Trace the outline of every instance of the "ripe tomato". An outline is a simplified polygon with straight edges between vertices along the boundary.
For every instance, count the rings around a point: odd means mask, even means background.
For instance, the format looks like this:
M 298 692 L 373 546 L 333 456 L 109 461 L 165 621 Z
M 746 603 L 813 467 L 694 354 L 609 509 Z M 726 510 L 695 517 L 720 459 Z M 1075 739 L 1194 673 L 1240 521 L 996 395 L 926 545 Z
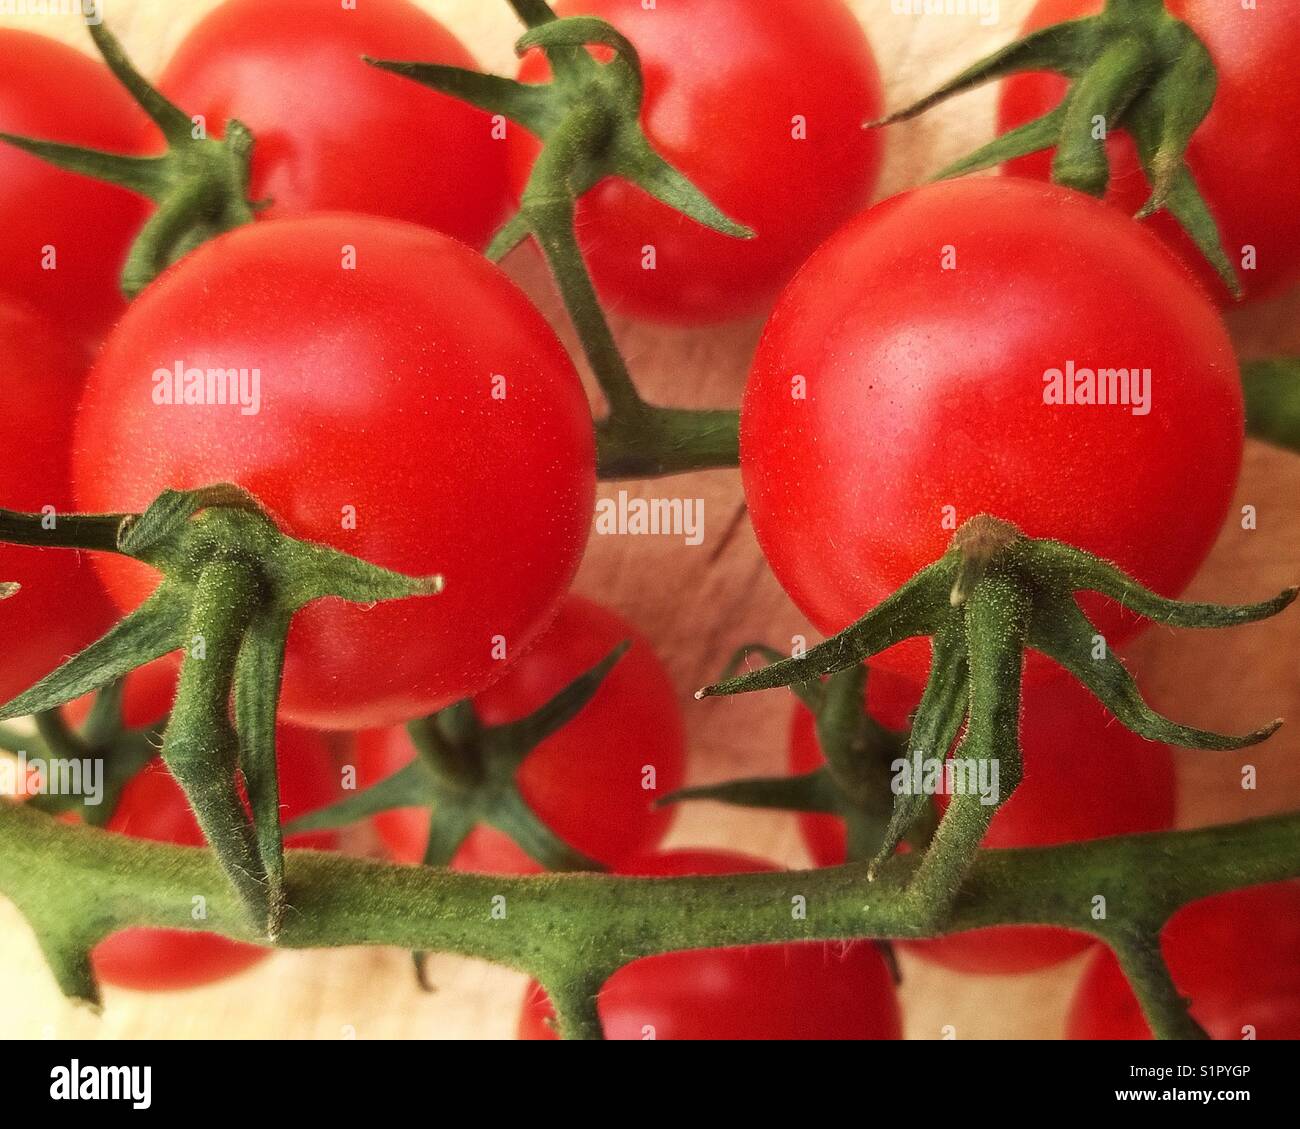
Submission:
M 1205 557 L 1224 519 L 1235 485 L 1243 448 L 1243 408 L 1237 363 L 1216 310 L 1172 255 L 1138 225 L 1094 199 L 1051 185 L 1007 177 L 937 183 L 893 198 L 853 221 L 819 250 L 785 291 L 762 337 L 742 405 L 741 460 L 747 502 L 763 552 L 787 592 L 821 630 L 835 633 L 855 621 L 948 549 L 955 525 L 984 511 L 1012 522 L 1030 537 L 1059 539 L 1114 562 L 1162 595 L 1177 596 Z M 1047 403 L 1049 372 L 1063 375 L 1075 368 L 1151 370 L 1142 405 Z M 929 668 L 929 645 L 915 638 L 872 659 L 872 664 L 922 682 Z M 1134 632 L 1139 622 L 1099 600 L 1086 606 L 1112 645 Z
M 658 845 L 672 820 L 672 809 L 652 809 L 653 800 L 682 786 L 685 769 L 684 729 L 673 684 L 651 646 L 638 631 L 616 613 L 580 597 L 569 596 L 550 630 L 492 687 L 473 700 L 481 722 L 494 727 L 519 720 L 542 706 L 627 639 L 633 643 L 588 704 L 569 724 L 536 747 L 516 776 L 524 800 L 561 838 L 585 855 L 609 866 Z M 503 833 L 481 825 L 471 832 L 451 863 L 456 870 L 492 873 L 539 873 L 541 868 Z M 404 767 L 416 756 L 404 727 L 362 733 L 357 741 L 358 775 L 362 785 L 374 783 Z M 415 807 L 382 813 L 375 822 L 392 858 L 414 864 L 423 860 L 429 829 L 429 810 Z M 655 770 L 654 791 L 642 786 L 647 766 Z
M 53 520 L 73 509 L 68 459 L 76 407 L 86 368 L 82 356 L 37 312 L 8 298 L 0 300 L 0 369 L 4 383 L 4 405 L 0 417 L 0 506 L 23 511 L 49 513 Z M 86 554 L 64 549 L 40 549 L 0 543 L 0 581 L 17 581 L 22 589 L 0 605 L 0 701 L 9 701 L 110 628 L 113 620 L 112 607 Z
M 859 941 L 846 944 L 798 943 L 671 953 L 637 960 L 611 976 L 600 993 L 598 1008 L 608 1040 L 672 1039 L 679 1040 L 900 1039 L 901 1024 L 894 986 L 884 961 L 873 944 Z M 647 877 L 758 872 L 777 869 L 765 862 L 727 851 L 670 851 L 629 861 L 620 872 Z M 543 1040 L 557 1037 L 549 1022 L 555 1014 L 540 986 L 530 985 L 518 1027 L 520 1039 Z
M 1172 752 L 1167 747 L 1144 740 L 1122 726 L 1082 687 L 1072 679 L 1032 688 L 1026 693 L 1021 725 L 1024 778 L 1017 790 L 996 815 L 982 845 L 988 848 L 1043 846 L 1171 828 L 1175 817 L 1176 783 Z M 988 928 L 919 942 L 899 942 L 905 950 L 959 972 L 1009 974 L 1047 967 L 1083 951 L 1094 943 L 1087 935 L 1038 925 Z M 805 817 L 802 828 L 811 853 L 821 866 L 844 862 L 845 842 L 842 823 L 830 816 Z M 797 714 L 791 749 L 792 768 L 803 773 L 823 763 L 807 710 L 800 709 L 804 721 Z M 947 806 L 948 796 L 936 796 L 941 809 Z
M 707 323 L 755 314 L 765 307 L 818 243 L 869 201 L 881 163 L 880 138 L 861 124 L 880 115 L 881 85 L 871 48 L 856 18 L 839 0 L 686 0 L 648 8 L 638 0 L 561 0 L 555 7 L 560 16 L 594 15 L 609 22 L 633 42 L 644 66 L 645 100 L 641 122 L 652 145 L 730 217 L 752 228 L 758 237 L 744 242 L 715 233 L 684 217 L 623 180 L 608 179 L 580 202 L 577 222 L 585 256 L 604 301 L 622 313 L 668 323 Z M 511 178 L 521 194 L 539 149 L 535 137 L 515 127 L 510 148 Z M 549 77 L 548 63 L 535 51 L 521 63 L 520 79 L 536 83 Z M 645 269 L 649 247 L 655 249 L 655 269 Z
M 351 211 L 421 223 L 482 248 L 505 211 L 507 190 L 505 144 L 493 138 L 490 116 L 464 103 L 365 65 L 362 55 L 476 68 L 472 56 L 448 30 L 407 0 L 367 0 L 361 5 L 342 5 L 336 0 L 229 0 L 201 21 L 183 42 L 160 79 L 159 88 L 188 113 L 204 114 L 214 132 L 232 117 L 246 124 L 256 136 L 250 196 L 272 201 L 263 217 L 277 218 L 317 211 Z
M 96 975 L 106 983 L 141 990 L 173 990 L 206 984 L 237 973 L 270 955 L 271 950 L 211 934 L 179 930 L 131 928 L 106 937 L 91 953 Z M 159 759 L 129 782 L 108 824 L 108 830 L 143 839 L 195 847 L 204 846 L 205 839 L 180 788 Z M 283 823 L 338 799 L 337 776 L 323 738 L 309 731 L 280 726 L 276 734 Z M 291 837 L 286 844 L 299 848 L 332 849 L 338 842 L 334 832 L 325 832 Z
M 118 280 L 131 242 L 148 215 L 148 202 L 124 190 L 57 169 L 13 147 L 0 143 L 0 285 L 6 293 L 22 297 L 89 353 L 125 307 Z M 0 28 L 0 132 L 120 152 L 141 152 L 149 122 L 103 64 L 70 47 L 42 36 L 10 28 Z
M 1294 177 L 1276 175 L 1293 162 L 1295 122 L 1300 121 L 1300 84 L 1294 80 L 1294 60 L 1300 51 L 1300 26 L 1286 5 L 1266 4 L 1251 7 L 1214 0 L 1167 0 L 1170 14 L 1188 23 L 1209 49 L 1219 74 L 1212 110 L 1194 135 L 1187 154 L 1188 165 L 1219 227 L 1222 241 L 1248 299 L 1275 294 L 1300 281 L 1300 189 Z M 1000 132 L 1010 130 L 1053 109 L 1065 95 L 1066 81 L 1053 73 L 1033 73 L 1010 77 L 1002 87 L 998 114 Z M 1146 201 L 1151 191 L 1130 136 L 1118 130 L 1107 141 L 1112 173 L 1106 199 L 1132 216 Z M 1220 301 L 1229 301 L 1228 290 L 1172 216 L 1162 212 L 1149 221 L 1162 240 L 1191 266 Z M 1024 32 L 1099 13 L 1102 0 L 1040 0 L 1026 21 Z M 1014 160 L 1006 167 L 1016 174 L 1049 179 L 1053 150 Z M 1242 250 L 1249 245 L 1257 250 L 1257 266 L 1243 271 Z
M 127 511 L 145 506 L 164 489 L 234 481 L 256 494 L 287 532 L 410 574 L 444 574 L 444 594 L 367 608 L 322 600 L 297 615 L 290 635 L 281 716 L 300 724 L 339 729 L 383 725 L 422 715 L 483 689 L 505 666 L 496 656 L 520 654 L 556 612 L 585 546 L 594 505 L 594 442 L 589 406 L 570 360 L 544 320 L 500 271 L 461 244 L 424 228 L 366 217 L 337 215 L 253 224 L 203 246 L 165 273 L 136 300 L 98 359 L 82 402 L 74 461 L 78 501 L 86 511 Z M 178 366 L 187 370 L 246 370 L 246 407 L 228 403 L 168 404 L 154 400 Z M 126 558 L 106 557 L 97 562 L 121 607 L 135 608 L 157 583 L 153 571 Z
M 1160 942 L 1173 979 L 1181 994 L 1191 999 L 1191 1013 L 1214 1039 L 1300 1039 L 1300 883 L 1289 882 L 1238 890 L 1185 906 L 1164 928 Z M 1080 981 L 1067 1018 L 1067 1039 L 1150 1039 L 1151 1032 L 1113 954 L 1106 948 L 1093 955 Z

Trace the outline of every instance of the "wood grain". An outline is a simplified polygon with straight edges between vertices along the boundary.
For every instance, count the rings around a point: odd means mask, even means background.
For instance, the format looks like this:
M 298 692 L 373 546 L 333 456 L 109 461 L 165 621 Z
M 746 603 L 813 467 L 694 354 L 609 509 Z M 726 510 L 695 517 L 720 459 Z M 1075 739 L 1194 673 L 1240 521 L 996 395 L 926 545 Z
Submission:
M 414 986 L 406 954 L 389 950 L 353 950 L 278 955 L 243 976 L 212 988 L 151 997 L 109 988 L 100 1017 L 66 1004 L 55 990 L 27 926 L 11 906 L 0 903 L 0 1037 L 190 1037 L 421 1038 L 510 1037 L 524 981 L 515 974 L 457 959 L 435 958 L 436 993 L 424 994 Z M 679 687 L 691 741 L 694 781 L 782 769 L 791 700 L 781 692 L 699 704 L 690 693 L 716 674 L 735 646 L 758 638 L 781 643 L 808 628 L 767 571 L 745 517 L 737 473 L 690 476 L 634 491 L 705 499 L 705 544 L 692 549 L 671 538 L 594 538 L 577 588 L 629 614 L 660 648 Z M 1277 715 L 1300 717 L 1300 618 L 1294 613 L 1267 624 L 1216 634 L 1152 630 L 1131 649 L 1132 663 L 1157 706 L 1193 724 L 1243 731 Z M 959 1038 L 1057 1037 L 1079 962 L 1023 978 L 961 978 L 904 957 L 903 1000 L 909 1037 L 934 1039 L 949 1025 Z M 1300 527 L 1293 518 L 1300 487 L 1300 459 L 1252 444 L 1237 502 L 1258 507 L 1258 530 L 1229 525 L 1188 596 L 1216 600 L 1255 599 L 1274 593 L 1300 576 Z M 967 16 L 923 18 L 893 14 L 889 0 L 855 0 L 886 77 L 889 106 L 903 104 L 988 50 L 1011 39 L 1029 0 L 1003 0 L 997 21 L 988 27 Z M 737 403 L 760 324 L 755 322 L 700 333 L 652 330 L 619 321 L 616 327 L 637 378 L 653 398 L 682 405 L 721 406 Z M 1218 822 L 1292 808 L 1300 798 L 1297 732 L 1293 726 L 1250 755 L 1179 754 L 1182 823 Z M 890 131 L 882 197 L 917 182 L 992 134 L 992 91 L 972 94 Z M 708 805 L 692 805 L 678 818 L 673 844 L 729 846 L 797 866 L 808 863 L 789 816 L 746 816 Z M 212 0 L 179 5 L 172 0 L 107 0 L 108 17 L 142 68 L 153 74 Z M 517 27 L 503 0 L 433 0 L 424 5 L 456 31 L 488 67 L 509 70 Z M 1300 303 L 1292 298 L 1232 315 L 1232 329 L 1243 350 L 1256 355 L 1300 349 Z M 510 267 L 557 321 L 559 305 L 537 264 L 524 253 Z M 88 47 L 84 32 L 73 21 L 30 18 L 10 21 Z M 1242 792 L 1238 768 L 1249 761 L 1259 768 L 1259 790 Z

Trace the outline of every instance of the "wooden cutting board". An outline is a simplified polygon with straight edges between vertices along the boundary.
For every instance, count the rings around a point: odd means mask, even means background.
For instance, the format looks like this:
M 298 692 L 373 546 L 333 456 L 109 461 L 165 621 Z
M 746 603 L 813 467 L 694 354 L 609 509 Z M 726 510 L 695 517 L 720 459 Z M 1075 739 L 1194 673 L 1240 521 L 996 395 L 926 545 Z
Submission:
M 427 1038 L 510 1037 L 525 981 L 510 972 L 455 958 L 435 957 L 433 995 L 416 989 L 406 954 L 381 948 L 281 954 L 224 985 L 182 993 L 143 995 L 109 988 L 101 1017 L 65 1003 L 57 992 L 22 917 L 0 899 L 0 1037 L 190 1037 Z M 707 537 L 694 549 L 670 538 L 594 538 L 577 589 L 627 613 L 657 645 L 676 680 L 690 733 L 694 782 L 782 770 L 791 699 L 782 692 L 700 703 L 691 692 L 714 677 L 736 646 L 759 638 L 779 644 L 808 627 L 769 574 L 746 521 L 737 472 L 676 478 L 670 486 L 624 486 L 637 493 L 704 498 Z M 1132 665 L 1157 707 L 1190 724 L 1242 732 L 1278 715 L 1300 720 L 1300 611 L 1231 633 L 1152 630 L 1130 650 Z M 1080 962 L 1025 977 L 958 977 L 903 956 L 903 1002 L 909 1038 L 936 1038 L 949 1026 L 959 1038 L 1057 1037 Z M 1300 579 L 1300 458 L 1251 444 L 1237 502 L 1258 508 L 1258 529 L 1229 525 L 1187 597 L 1228 601 L 1261 599 Z M 1014 35 L 1030 0 L 1002 0 L 997 20 L 985 27 L 977 17 L 894 15 L 890 0 L 852 0 L 875 46 L 891 108 L 905 103 Z M 686 406 L 736 405 L 761 324 L 683 333 L 617 323 L 618 335 L 642 388 L 656 400 Z M 1299 723 L 1249 754 L 1179 753 L 1181 823 L 1225 822 L 1290 809 L 1300 801 Z M 981 90 L 890 130 L 881 197 L 909 187 L 992 135 L 993 92 Z M 680 813 L 672 844 L 726 846 L 796 866 L 808 864 L 790 816 L 744 814 L 697 803 Z M 188 30 L 217 0 L 113 0 L 110 13 L 114 28 L 145 73 L 155 74 Z M 508 72 L 519 27 L 503 0 L 425 0 L 424 5 L 465 41 L 487 67 Z M 1248 356 L 1300 351 L 1300 295 L 1231 315 L 1233 334 Z M 524 254 L 510 268 L 557 321 L 560 307 L 543 274 Z M 6 19 L 90 49 L 85 31 L 71 18 Z M 1259 790 L 1242 792 L 1238 769 L 1246 762 L 1259 766 Z

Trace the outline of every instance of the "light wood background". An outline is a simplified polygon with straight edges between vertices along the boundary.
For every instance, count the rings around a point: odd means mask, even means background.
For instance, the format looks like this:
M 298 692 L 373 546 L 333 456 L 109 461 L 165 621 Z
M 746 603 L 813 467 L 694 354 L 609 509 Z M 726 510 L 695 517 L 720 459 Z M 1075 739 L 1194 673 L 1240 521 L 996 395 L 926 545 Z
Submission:
M 379 949 L 277 954 L 258 968 L 216 987 L 166 995 L 144 995 L 108 988 L 102 1016 L 67 1004 L 58 994 L 21 916 L 0 899 L 0 1037 L 421 1037 L 510 1037 L 524 981 L 510 972 L 454 958 L 434 958 L 435 994 L 416 989 L 405 953 Z M 782 770 L 791 699 L 782 692 L 698 703 L 690 692 L 713 678 L 735 646 L 761 637 L 779 645 L 807 627 L 768 573 L 745 519 L 738 473 L 683 477 L 644 492 L 705 499 L 705 544 L 689 549 L 673 538 L 594 538 L 577 588 L 626 612 L 656 643 L 676 680 L 689 729 L 695 782 Z M 1226 633 L 1151 631 L 1129 650 L 1133 666 L 1156 706 L 1191 724 L 1242 732 L 1278 715 L 1300 720 L 1300 611 L 1274 621 Z M 904 957 L 903 1004 L 910 1038 L 936 1038 L 947 1024 L 962 1038 L 1057 1037 L 1080 962 L 1026 977 L 962 978 Z M 1269 596 L 1300 578 L 1300 525 L 1295 521 L 1300 459 L 1251 444 L 1237 502 L 1258 507 L 1258 529 L 1247 533 L 1231 522 L 1188 597 L 1229 601 Z M 892 13 L 890 0 L 852 0 L 875 46 L 891 107 L 910 101 L 984 52 L 1010 40 L 1029 6 L 1028 0 L 1002 0 L 998 20 L 985 27 L 973 16 L 917 17 Z M 716 330 L 679 332 L 617 324 L 637 380 L 653 398 L 689 407 L 737 404 L 760 325 L 758 321 Z M 1300 800 L 1300 725 L 1292 725 L 1250 755 L 1180 753 L 1181 822 L 1191 826 L 1293 809 Z M 991 135 L 993 94 L 982 90 L 890 131 L 881 197 L 911 185 Z M 798 866 L 807 862 L 790 816 L 746 815 L 696 803 L 681 813 L 672 844 L 728 846 Z M 106 0 L 108 19 L 145 73 L 156 73 L 188 29 L 216 0 Z M 508 72 L 518 26 L 503 0 L 422 0 L 491 68 Z M 1300 301 L 1288 299 L 1231 315 L 1233 333 L 1247 355 L 1300 351 Z M 548 312 L 558 316 L 559 305 L 537 265 L 517 255 L 511 268 Z M 30 17 L 11 21 L 89 48 L 89 40 L 74 20 Z M 1242 792 L 1238 768 L 1248 762 L 1259 766 L 1259 790 Z

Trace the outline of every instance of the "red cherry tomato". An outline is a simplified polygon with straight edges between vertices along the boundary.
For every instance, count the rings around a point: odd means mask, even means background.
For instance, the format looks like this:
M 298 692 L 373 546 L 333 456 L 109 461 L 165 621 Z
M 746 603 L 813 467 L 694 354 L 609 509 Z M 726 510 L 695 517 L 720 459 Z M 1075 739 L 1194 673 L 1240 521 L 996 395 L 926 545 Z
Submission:
M 861 125 L 880 115 L 882 88 L 871 48 L 856 18 L 840 0 L 682 0 L 648 9 L 640 0 L 563 0 L 554 7 L 561 17 L 592 15 L 608 21 L 631 40 L 641 56 L 646 87 L 642 123 L 651 144 L 728 215 L 758 233 L 754 240 L 741 242 L 703 228 L 624 181 L 609 179 L 588 193 L 578 207 L 578 225 L 584 253 L 603 300 L 616 310 L 655 321 L 688 324 L 713 322 L 760 313 L 818 243 L 867 203 L 875 186 L 881 157 L 879 136 Z M 522 193 L 539 148 L 534 136 L 513 127 L 509 162 L 516 192 Z M 534 51 L 521 64 L 520 79 L 535 83 L 550 77 L 545 57 Z M 644 269 L 649 247 L 655 249 L 655 270 Z
M 761 548 L 786 591 L 821 630 L 835 633 L 855 621 L 949 549 L 954 525 L 985 511 L 1014 523 L 1028 536 L 1059 539 L 1114 562 L 1163 595 L 1177 596 L 1209 551 L 1232 499 L 1243 448 L 1243 409 L 1237 364 L 1217 311 L 1171 254 L 1137 224 L 1092 198 L 1047 184 L 1004 177 L 939 183 L 900 195 L 866 212 L 825 244 L 788 287 L 765 330 L 743 399 L 740 459 L 747 501 Z M 1143 415 L 1143 385 L 1129 386 L 1131 404 L 1048 403 L 1048 373 L 1064 373 L 1081 369 L 1150 369 Z M 872 665 L 922 682 L 929 668 L 929 643 L 915 638 L 872 659 Z M 1104 636 L 1117 645 L 1139 622 L 1099 601 L 1087 604 Z
M 297 723 L 344 729 L 389 724 L 428 713 L 482 689 L 498 675 L 497 642 L 519 654 L 554 615 L 580 560 L 594 509 L 594 442 L 589 406 L 572 364 L 548 325 L 502 272 L 459 243 L 417 226 L 358 216 L 322 216 L 252 225 L 205 244 L 171 269 L 136 300 L 93 369 L 82 404 L 74 462 L 79 505 L 90 512 L 139 510 L 163 491 L 229 481 L 253 491 L 287 532 L 407 573 L 445 576 L 443 595 L 366 607 L 320 601 L 296 615 L 289 642 L 281 716 Z M 246 369 L 244 404 L 160 404 L 155 400 L 178 365 L 185 369 Z M 97 563 L 121 607 L 136 607 L 156 586 L 156 573 L 126 558 L 104 557 Z
M 350 211 L 421 223 L 481 248 L 503 215 L 507 199 L 505 144 L 492 136 L 492 118 L 464 103 L 366 65 L 361 56 L 435 63 L 477 69 L 472 56 L 450 32 L 408 0 L 369 0 L 354 6 L 331 0 L 229 0 L 201 21 L 182 43 L 159 80 L 160 90 L 189 113 L 204 114 L 213 132 L 231 118 L 244 122 L 256 135 L 250 196 L 272 201 L 262 217 L 278 218 L 318 211 Z
M 126 306 L 118 282 L 131 243 L 148 214 L 148 202 L 124 190 L 59 170 L 11 146 L 0 143 L 0 288 L 29 302 L 81 348 L 91 351 Z M 103 64 L 70 47 L 39 35 L 10 28 L 0 28 L 0 132 L 119 152 L 142 152 L 148 120 Z
M 54 520 L 74 509 L 68 462 L 75 411 L 86 371 L 83 357 L 44 319 L 27 307 L 7 299 L 0 300 L 0 371 L 3 375 L 3 406 L 0 421 L 0 507 L 48 515 Z M 7 702 L 108 630 L 113 621 L 113 610 L 87 554 L 64 549 L 40 549 L 0 543 L 0 581 L 20 583 L 20 592 L 0 604 L 0 702 Z
M 1162 950 L 1178 991 L 1191 1000 L 1191 1014 L 1214 1039 L 1300 1039 L 1300 883 L 1290 882 L 1238 890 L 1185 906 L 1167 924 L 1161 936 Z M 1067 1021 L 1067 1039 L 1151 1039 L 1151 1032 L 1111 950 L 1101 949 L 1090 959 L 1073 998 Z
M 1295 59 L 1300 52 L 1300 25 L 1286 5 L 1262 4 L 1251 8 L 1218 0 L 1168 0 L 1169 13 L 1188 23 L 1209 49 L 1219 74 L 1212 110 L 1194 135 L 1187 156 L 1188 164 L 1219 227 L 1223 245 L 1236 268 L 1247 299 L 1273 295 L 1300 281 L 1300 189 L 1295 177 L 1277 174 L 1294 163 L 1295 123 L 1300 120 L 1300 85 L 1294 81 Z M 1065 94 L 1065 80 L 1050 73 L 1011 76 L 1002 87 L 998 117 L 999 131 L 1008 131 L 1054 109 Z M 1151 191 L 1130 136 L 1118 130 L 1107 141 L 1112 171 L 1106 199 L 1131 216 L 1145 203 Z M 1191 266 L 1219 301 L 1230 301 L 1227 289 L 1171 214 L 1161 213 L 1148 221 L 1163 241 Z M 1026 21 L 1025 33 L 1059 22 L 1087 17 L 1101 11 L 1101 0 L 1040 0 Z M 1053 150 L 1014 160 L 1006 168 L 1015 174 L 1049 179 Z M 1243 269 L 1243 248 L 1254 247 L 1258 258 L 1254 269 Z
M 1175 816 L 1176 782 L 1172 752 L 1165 746 L 1148 742 L 1120 725 L 1085 689 L 1071 679 L 1027 690 L 1021 724 L 1024 781 L 998 812 L 981 846 L 991 848 L 1042 846 L 1171 828 Z M 954 970 L 971 973 L 1012 974 L 1047 967 L 1083 951 L 1094 943 L 1088 936 L 1056 928 L 1033 926 L 1009 926 L 984 929 L 920 942 L 900 942 L 898 947 Z M 806 817 L 801 823 L 810 850 L 819 865 L 835 865 L 845 860 L 845 840 L 842 822 L 831 817 Z M 806 772 L 824 763 L 813 732 L 811 715 L 801 707 L 796 717 L 791 747 L 792 770 Z M 947 795 L 936 796 L 941 810 L 947 807 Z
M 608 1040 L 674 1039 L 679 1040 L 900 1039 L 901 1024 L 895 990 L 885 963 L 874 945 L 866 941 L 834 945 L 810 942 L 672 953 L 637 960 L 614 974 L 601 991 L 597 1006 Z M 727 851 L 671 851 L 628 861 L 620 872 L 645 877 L 762 872 L 777 869 L 765 862 Z M 553 1010 L 541 987 L 533 983 L 527 993 L 519 1025 L 519 1038 L 532 1040 L 554 1039 Z
M 615 613 L 588 600 L 570 595 L 553 626 L 494 686 L 473 700 L 482 723 L 497 726 L 520 720 L 547 702 L 627 639 L 633 643 L 584 709 L 570 723 L 536 748 L 516 775 L 523 798 L 548 826 L 578 851 L 608 866 L 658 845 L 672 820 L 672 809 L 653 809 L 652 802 L 683 785 L 685 768 L 684 729 L 673 684 L 651 646 L 637 630 Z M 539 873 L 542 869 L 503 833 L 481 824 L 470 834 L 451 863 L 454 869 L 491 873 Z M 403 768 L 416 756 L 404 727 L 362 733 L 357 741 L 358 775 L 362 785 L 373 783 Z M 420 807 L 383 813 L 375 822 L 392 858 L 414 864 L 423 860 L 429 829 L 429 811 Z M 647 765 L 655 770 L 654 791 L 642 786 Z
M 176 990 L 214 982 L 248 968 L 269 955 L 271 950 L 212 934 L 179 930 L 132 928 L 111 935 L 93 949 L 92 960 L 97 977 L 107 983 L 140 990 Z M 204 846 L 205 839 L 179 786 L 159 759 L 128 783 L 107 828 L 131 837 L 186 846 Z M 276 733 L 283 823 L 334 801 L 339 796 L 338 779 L 323 738 L 313 732 L 281 726 Z M 332 849 L 338 840 L 331 831 L 290 837 L 286 844 L 298 848 Z

